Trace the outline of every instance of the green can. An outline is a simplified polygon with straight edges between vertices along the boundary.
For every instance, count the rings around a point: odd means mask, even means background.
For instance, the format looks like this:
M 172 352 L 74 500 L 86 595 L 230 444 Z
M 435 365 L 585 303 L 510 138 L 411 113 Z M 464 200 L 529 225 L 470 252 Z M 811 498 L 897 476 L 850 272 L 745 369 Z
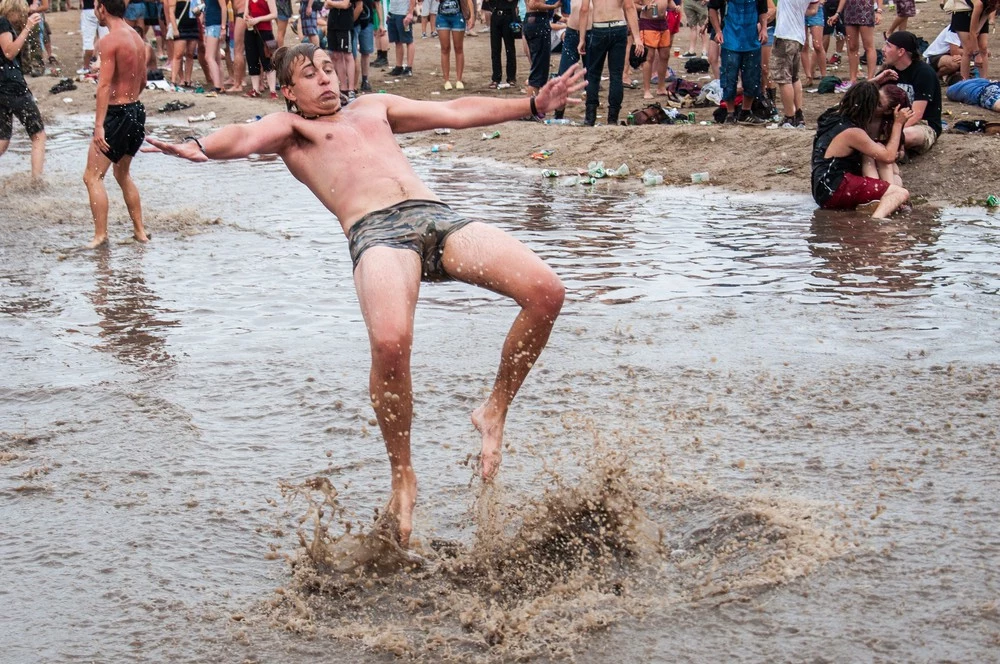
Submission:
M 988 207 L 996 207 L 1000 206 L 1000 200 L 994 195 L 989 195 L 985 202 Z
M 690 112 L 687 114 L 687 118 L 689 122 L 694 123 L 696 120 L 696 115 L 694 112 Z

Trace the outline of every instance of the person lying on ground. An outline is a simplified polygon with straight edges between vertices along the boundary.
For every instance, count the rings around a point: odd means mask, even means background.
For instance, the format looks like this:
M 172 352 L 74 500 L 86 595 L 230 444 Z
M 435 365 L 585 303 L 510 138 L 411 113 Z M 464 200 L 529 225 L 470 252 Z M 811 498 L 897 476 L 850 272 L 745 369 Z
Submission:
M 486 288 L 513 299 L 521 308 L 506 338 L 491 395 L 472 414 L 472 423 L 481 435 L 481 476 L 488 481 L 498 471 L 507 410 L 547 341 L 563 303 L 565 288 L 554 271 L 522 243 L 495 226 L 461 217 L 444 204 L 415 174 L 393 135 L 439 128 L 459 129 L 494 124 L 551 111 L 569 102 L 580 103 L 573 95 L 583 89 L 584 70 L 576 66 L 545 84 L 535 97 L 512 99 L 465 97 L 445 102 L 413 100 L 393 95 L 366 95 L 342 108 L 339 84 L 330 55 L 309 43 L 278 49 L 273 58 L 289 112 L 272 114 L 255 123 L 229 125 L 205 137 L 174 144 L 147 138 L 158 150 L 193 161 L 244 158 L 251 154 L 278 154 L 294 177 L 305 184 L 338 220 L 349 241 L 355 285 L 368 332 L 372 356 L 369 393 L 390 459 L 392 493 L 386 510 L 396 521 L 399 544 L 408 546 L 418 482 L 411 462 L 412 395 L 410 365 L 416 302 L 421 281 L 456 280 Z M 333 167 L 350 162 L 351 168 Z
M 872 216 L 876 218 L 886 218 L 909 200 L 909 193 L 902 187 L 884 180 L 864 176 L 862 172 L 862 160 L 865 155 L 879 162 L 890 163 L 895 161 L 900 145 L 903 127 L 913 115 L 912 109 L 897 107 L 894 111 L 894 121 L 887 144 L 883 145 L 873 140 L 867 130 L 879 109 L 879 89 L 875 83 L 864 81 L 856 84 L 844 95 L 838 107 L 831 108 L 820 116 L 812 154 L 812 194 L 817 204 L 823 209 L 853 209 L 860 205 L 878 200 L 878 205 Z
M 956 82 L 947 88 L 946 93 L 949 100 L 970 105 L 976 105 L 982 108 L 996 112 L 1000 112 L 1000 81 L 994 81 L 978 78 Z

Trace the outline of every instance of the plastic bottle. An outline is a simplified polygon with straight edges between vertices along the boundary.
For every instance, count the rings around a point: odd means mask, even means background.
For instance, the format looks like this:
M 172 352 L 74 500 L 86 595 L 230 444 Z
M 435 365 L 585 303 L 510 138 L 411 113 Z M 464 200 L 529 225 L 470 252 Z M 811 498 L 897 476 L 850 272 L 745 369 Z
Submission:
M 431 149 L 431 153 L 436 153 L 453 150 L 453 145 L 449 143 L 447 144 L 434 144 Z
M 623 163 L 616 169 L 607 172 L 608 177 L 626 177 L 630 174 L 630 170 L 627 164 Z
M 691 173 L 691 182 L 694 184 L 702 183 L 706 183 L 710 182 L 710 173 L 706 172 Z
M 656 171 L 648 168 L 642 175 L 642 181 L 645 186 L 654 186 L 663 184 L 664 179 L 663 176 Z
M 565 125 L 567 126 L 572 124 L 572 120 L 567 118 L 549 118 L 544 120 L 544 123 L 548 125 Z
M 606 177 L 607 174 L 602 161 L 593 161 L 588 164 L 588 173 L 591 177 L 596 178 L 601 178 Z
M 629 125 L 634 125 L 635 121 L 634 114 L 630 112 L 627 116 L 626 120 L 626 124 Z

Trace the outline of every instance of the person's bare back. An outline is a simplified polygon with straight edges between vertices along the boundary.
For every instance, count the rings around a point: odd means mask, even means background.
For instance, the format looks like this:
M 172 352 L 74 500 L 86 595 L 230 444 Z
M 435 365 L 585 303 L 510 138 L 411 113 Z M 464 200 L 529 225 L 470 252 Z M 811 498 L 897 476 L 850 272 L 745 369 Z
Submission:
M 146 84 L 146 47 L 142 39 L 134 29 L 123 22 L 112 25 L 107 36 L 102 38 L 99 44 L 102 66 L 112 65 L 109 103 L 113 106 L 137 101 Z

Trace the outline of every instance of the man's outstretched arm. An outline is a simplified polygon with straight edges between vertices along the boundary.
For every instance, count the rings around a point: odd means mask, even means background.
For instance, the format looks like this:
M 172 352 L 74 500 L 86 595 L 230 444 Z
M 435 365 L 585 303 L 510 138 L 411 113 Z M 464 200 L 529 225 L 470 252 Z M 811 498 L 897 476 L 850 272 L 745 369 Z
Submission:
M 196 162 L 244 158 L 252 154 L 279 154 L 293 138 L 296 115 L 289 113 L 274 113 L 254 123 L 229 125 L 200 139 L 185 140 L 181 143 L 171 143 L 149 137 L 145 140 L 162 152 Z
M 460 129 L 491 125 L 531 115 L 531 105 L 529 98 L 505 99 L 486 97 L 465 97 L 446 102 L 436 102 L 416 100 L 393 96 L 372 95 L 386 104 L 388 120 L 394 133 L 405 133 L 440 128 Z M 561 76 L 551 80 L 540 89 L 534 100 L 536 112 L 543 114 L 564 106 L 568 103 L 579 104 L 581 100 L 572 96 L 581 91 L 586 85 L 584 78 L 585 71 L 579 65 L 575 65 Z

